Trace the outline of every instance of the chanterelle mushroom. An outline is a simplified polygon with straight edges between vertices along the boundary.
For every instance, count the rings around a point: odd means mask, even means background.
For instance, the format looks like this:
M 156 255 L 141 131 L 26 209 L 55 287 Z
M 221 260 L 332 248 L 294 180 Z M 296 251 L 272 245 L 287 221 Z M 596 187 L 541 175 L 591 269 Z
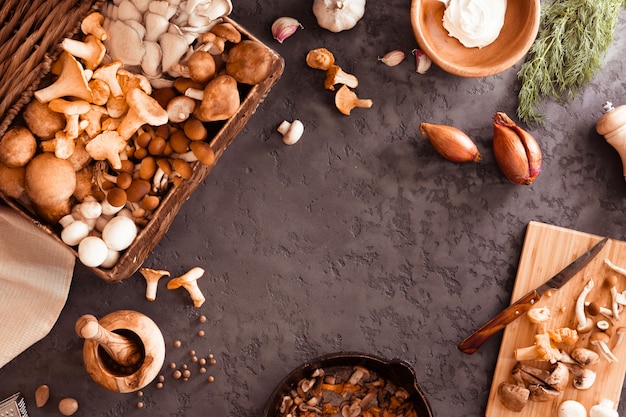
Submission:
M 352 109 L 357 108 L 371 108 L 373 104 L 372 99 L 359 99 L 355 93 L 349 89 L 346 85 L 342 85 L 337 91 L 335 95 L 335 104 L 337 108 L 341 113 L 346 115 L 350 115 Z
M 147 94 L 141 88 L 131 88 L 126 95 L 126 100 L 129 107 L 128 111 L 122 120 L 117 130 L 120 136 L 127 140 L 143 125 L 146 124 L 153 126 L 160 126 L 168 123 L 168 115 L 166 110 L 162 108 L 156 100 Z
M 59 59 L 62 63 L 62 68 L 60 73 L 54 83 L 49 86 L 34 92 L 35 98 L 44 104 L 55 98 L 68 97 L 72 97 L 91 102 L 92 94 L 88 85 L 88 81 L 84 73 L 84 69 L 77 59 L 67 52 L 63 52 Z
M 199 267 L 194 267 L 186 273 L 179 277 L 171 279 L 167 285 L 168 290 L 173 290 L 182 287 L 187 290 L 193 302 L 195 307 L 200 307 L 205 302 L 205 298 L 197 284 L 197 280 L 204 274 L 205 270 Z
M 166 276 L 169 277 L 171 272 L 164 270 L 159 270 L 148 268 L 140 268 L 140 272 L 144 277 L 147 283 L 146 290 L 146 299 L 149 301 L 154 301 L 156 298 L 157 288 L 159 279 Z
M 119 135 L 116 131 L 105 130 L 89 141 L 85 147 L 86 150 L 93 159 L 101 161 L 108 160 L 113 169 L 120 169 L 122 165 L 120 154 L 126 147 L 127 143 L 125 139 Z

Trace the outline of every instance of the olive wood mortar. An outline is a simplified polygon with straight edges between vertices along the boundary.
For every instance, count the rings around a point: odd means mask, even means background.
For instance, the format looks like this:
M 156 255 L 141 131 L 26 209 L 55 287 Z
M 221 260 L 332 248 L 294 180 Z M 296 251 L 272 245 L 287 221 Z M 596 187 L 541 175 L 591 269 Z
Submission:
M 130 310 L 119 310 L 109 314 L 98 320 L 93 315 L 84 315 L 77 320 L 75 327 L 77 335 L 85 339 L 83 350 L 83 358 L 87 372 L 96 383 L 112 392 L 126 393 L 136 391 L 146 386 L 155 379 L 165 360 L 165 342 L 160 330 L 153 320 L 141 313 Z

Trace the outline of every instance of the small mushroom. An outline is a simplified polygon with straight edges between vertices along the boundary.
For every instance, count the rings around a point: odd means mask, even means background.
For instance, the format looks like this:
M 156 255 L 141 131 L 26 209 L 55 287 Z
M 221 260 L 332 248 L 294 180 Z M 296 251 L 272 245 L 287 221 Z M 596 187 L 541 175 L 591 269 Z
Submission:
M 166 110 L 162 108 L 156 100 L 147 94 L 141 88 L 132 88 L 126 93 L 126 98 L 129 108 L 127 114 L 125 115 L 117 129 L 118 134 L 127 141 L 142 125 L 147 124 L 153 126 L 160 126 L 168 123 L 168 115 Z
M 346 115 L 350 115 L 352 109 L 357 108 L 371 108 L 373 104 L 372 99 L 359 99 L 355 93 L 349 89 L 346 85 L 342 85 L 337 91 L 335 95 L 335 104 L 337 108 L 342 114 Z
M 124 65 L 122 61 L 114 61 L 105 65 L 101 65 L 93 72 L 92 78 L 103 81 L 108 85 L 110 92 L 111 96 L 116 97 L 122 96 L 123 92 L 121 87 L 117 79 L 117 73 L 120 68 Z
M 615 405 L 613 401 L 608 399 L 601 399 L 598 403 L 592 406 L 589 411 L 589 417 L 619 417 L 618 412 L 614 409 Z
M 609 363 L 618 361 L 617 357 L 614 355 L 608 346 L 608 343 L 610 338 L 608 334 L 604 332 L 595 332 L 590 336 L 589 342 L 594 346 L 596 346 L 599 352 Z
M 328 70 L 335 62 L 334 55 L 330 51 L 325 48 L 318 48 L 311 50 L 307 53 L 306 60 L 307 65 L 312 68 L 322 70 Z
M 92 12 L 84 18 L 81 22 L 81 31 L 86 35 L 94 35 L 98 39 L 102 41 L 106 40 L 108 37 L 107 31 L 103 28 L 104 20 L 104 15 L 99 12 Z
M 137 227 L 131 218 L 118 215 L 110 220 L 106 225 L 102 231 L 102 240 L 106 243 L 107 247 L 115 251 L 121 251 L 127 249 L 132 243 L 136 237 L 138 232 Z
M 600 358 L 598 354 L 594 351 L 583 347 L 573 349 L 570 355 L 575 361 L 583 366 L 587 366 L 596 364 Z
M 149 301 L 155 301 L 156 297 L 158 282 L 162 277 L 170 277 L 170 272 L 165 270 L 158 270 L 144 267 L 139 270 L 145 279 L 147 284 L 146 289 L 146 299 Z
M 11 168 L 25 167 L 35 155 L 37 151 L 37 140 L 30 130 L 22 126 L 14 126 L 7 131 L 0 139 L 0 162 Z
M 179 277 L 171 279 L 167 284 L 168 290 L 173 290 L 182 287 L 187 290 L 196 308 L 200 307 L 205 302 L 205 298 L 197 284 L 197 280 L 201 278 L 205 271 L 199 267 L 195 267 Z
M 77 138 L 80 132 L 81 128 L 79 121 L 81 115 L 85 114 L 91 110 L 91 105 L 88 101 L 80 100 L 73 100 L 71 101 L 60 98 L 56 98 L 49 101 L 48 105 L 50 109 L 56 112 L 61 113 L 66 117 L 66 124 L 64 130 L 70 138 Z
M 359 84 L 357 77 L 344 71 L 341 67 L 333 64 L 326 71 L 326 76 L 324 82 L 324 87 L 329 90 L 334 91 L 335 89 L 335 85 L 340 84 L 345 85 L 351 88 L 357 88 Z
M 572 385 L 577 389 L 582 390 L 586 390 L 590 388 L 594 383 L 597 375 L 596 372 L 588 368 L 584 367 L 579 364 L 575 363 L 566 363 L 564 362 L 573 377 L 572 380 Z
M 99 267 L 106 259 L 108 255 L 108 248 L 105 242 L 100 238 L 96 236 L 88 236 L 81 240 L 78 246 L 78 256 L 80 261 L 87 267 Z
M 619 304 L 617 300 L 618 294 L 616 287 L 617 281 L 617 275 L 612 274 L 605 280 L 604 285 L 610 290 L 611 298 L 611 309 L 615 320 L 619 320 Z
M 352 374 L 348 380 L 348 383 L 355 385 L 359 383 L 363 378 L 368 378 L 370 374 L 370 372 L 367 368 L 360 366 L 355 366 Z
M 104 130 L 86 144 L 85 149 L 94 160 L 101 161 L 108 160 L 114 170 L 120 169 L 122 165 L 120 154 L 125 149 L 127 144 L 126 140 L 115 131 Z
M 287 145 L 292 145 L 298 142 L 302 136 L 304 132 L 304 126 L 301 121 L 296 119 L 291 123 L 285 120 L 277 127 L 277 131 L 283 135 L 282 140 Z
M 187 120 L 194 110 L 196 106 L 196 102 L 193 98 L 183 95 L 175 97 L 168 102 L 166 109 L 168 116 L 169 121 L 173 123 L 181 123 Z
M 210 29 L 210 33 L 211 32 L 227 41 L 235 44 L 240 42 L 242 38 L 240 33 L 233 24 L 227 22 L 223 22 L 217 24 Z
M 618 347 L 623 343 L 624 338 L 626 335 L 626 327 L 621 326 L 616 329 L 617 338 L 613 349 L 613 350 Z
M 47 103 L 43 103 L 38 100 L 31 100 L 25 108 L 23 112 L 23 117 L 27 128 L 37 137 L 44 140 L 53 138 L 57 132 L 63 129 L 65 125 L 65 119 L 63 115 L 53 111 L 48 107 Z
M 61 47 L 67 52 L 77 58 L 81 59 L 86 69 L 93 70 L 100 65 L 106 53 L 106 49 L 102 41 L 93 35 L 88 35 L 81 41 L 70 38 L 65 38 L 61 43 Z

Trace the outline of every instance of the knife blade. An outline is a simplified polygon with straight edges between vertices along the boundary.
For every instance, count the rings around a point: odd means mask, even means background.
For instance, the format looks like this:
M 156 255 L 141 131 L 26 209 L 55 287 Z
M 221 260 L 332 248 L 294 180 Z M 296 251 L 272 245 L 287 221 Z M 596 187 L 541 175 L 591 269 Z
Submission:
M 558 290 L 588 264 L 591 260 L 595 258 L 605 245 L 609 238 L 605 237 L 551 278 L 541 285 L 525 294 L 512 304 L 506 308 L 475 331 L 458 344 L 458 347 L 463 353 L 472 354 L 476 352 L 480 346 L 496 333 L 521 316 L 533 307 L 536 302 L 548 291 Z

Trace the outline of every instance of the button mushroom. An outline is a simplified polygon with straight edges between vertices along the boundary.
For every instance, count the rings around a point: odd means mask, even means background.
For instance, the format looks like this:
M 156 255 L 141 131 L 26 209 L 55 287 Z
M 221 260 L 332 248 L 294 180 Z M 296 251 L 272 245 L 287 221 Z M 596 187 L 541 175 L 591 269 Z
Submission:
M 37 213 L 44 221 L 51 223 L 55 223 L 62 217 L 70 213 L 71 209 L 71 204 L 70 199 L 76 187 L 76 174 L 70 162 L 66 160 L 57 158 L 52 153 L 42 153 L 37 155 L 30 161 L 26 167 L 25 176 L 25 186 L 28 197 L 30 198 Z
M 559 406 L 557 413 L 557 417 L 586 417 L 587 413 L 584 405 L 577 401 L 573 400 L 564 400 Z
M 167 284 L 168 290 L 173 290 L 182 287 L 187 290 L 196 308 L 200 307 L 205 302 L 205 298 L 200 289 L 196 281 L 201 278 L 205 271 L 199 267 L 195 267 L 179 277 L 171 279 Z
M 506 382 L 502 382 L 498 387 L 498 397 L 502 404 L 507 408 L 514 411 L 521 411 L 529 401 L 530 391 L 526 387 Z
M 8 130 L 0 140 L 0 162 L 4 163 L 7 167 L 14 168 L 22 167 L 28 164 L 35 155 L 37 150 L 37 140 L 30 130 L 21 126 L 15 126 Z

